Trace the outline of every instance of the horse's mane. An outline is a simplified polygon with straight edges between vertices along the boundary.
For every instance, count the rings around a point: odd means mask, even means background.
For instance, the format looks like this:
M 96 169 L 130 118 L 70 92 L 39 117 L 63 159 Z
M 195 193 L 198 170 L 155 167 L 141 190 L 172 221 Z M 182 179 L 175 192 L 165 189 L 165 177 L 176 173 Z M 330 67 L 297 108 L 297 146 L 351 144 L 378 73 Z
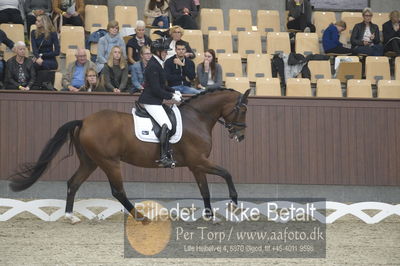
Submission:
M 204 95 L 220 91 L 234 91 L 236 90 L 225 88 L 216 88 L 212 89 L 206 89 L 206 90 L 192 96 L 186 100 L 184 101 L 179 105 L 180 107 L 185 105 L 186 104 L 187 104 L 193 100 L 203 96 Z

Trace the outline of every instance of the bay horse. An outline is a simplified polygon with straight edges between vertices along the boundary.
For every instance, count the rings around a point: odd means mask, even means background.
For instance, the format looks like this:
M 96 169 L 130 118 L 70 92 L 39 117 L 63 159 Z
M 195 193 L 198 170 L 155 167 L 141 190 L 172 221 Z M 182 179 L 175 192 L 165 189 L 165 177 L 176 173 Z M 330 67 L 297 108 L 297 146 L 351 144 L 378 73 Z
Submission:
M 22 191 L 34 184 L 43 174 L 55 156 L 66 141 L 70 139 L 70 149 L 74 146 L 80 162 L 78 169 L 68 181 L 65 215 L 72 223 L 80 222 L 79 218 L 73 215 L 73 207 L 75 194 L 81 185 L 97 167 L 101 168 L 107 176 L 111 187 L 112 194 L 125 208 L 132 215 L 139 220 L 148 219 L 138 212 L 127 198 L 123 185 L 120 165 L 121 161 L 140 167 L 151 168 L 158 168 L 156 161 L 159 157 L 160 148 L 158 143 L 143 142 L 137 139 L 134 133 L 134 122 L 131 114 L 108 110 L 103 110 L 92 114 L 82 120 L 76 120 L 68 122 L 61 126 L 48 142 L 42 151 L 37 162 L 31 165 L 26 164 L 23 170 L 15 173 L 11 178 L 10 187 L 13 191 Z M 171 145 L 174 157 L 177 162 L 177 167 L 188 167 L 193 174 L 200 190 L 204 203 L 206 215 L 212 216 L 209 191 L 206 174 L 218 175 L 226 181 L 229 191 L 229 196 L 234 205 L 237 205 L 238 196 L 230 173 L 222 167 L 211 162 L 208 158 L 212 148 L 212 129 L 218 121 L 228 129 L 230 138 L 234 138 L 238 141 L 243 140 L 246 126 L 245 122 L 249 90 L 243 94 L 231 89 L 210 89 L 189 98 L 178 106 L 182 117 L 183 129 L 182 138 L 178 143 Z

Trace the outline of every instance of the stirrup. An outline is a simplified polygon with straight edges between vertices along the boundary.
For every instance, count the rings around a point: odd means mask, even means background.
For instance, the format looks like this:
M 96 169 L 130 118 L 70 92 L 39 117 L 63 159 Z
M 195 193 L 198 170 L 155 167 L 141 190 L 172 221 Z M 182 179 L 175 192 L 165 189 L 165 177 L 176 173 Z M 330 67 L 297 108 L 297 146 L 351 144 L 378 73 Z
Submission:
M 161 160 L 156 160 L 156 164 L 157 162 L 159 167 L 170 168 L 175 168 L 176 164 L 176 161 L 175 161 L 171 159 L 166 156 L 160 159 Z

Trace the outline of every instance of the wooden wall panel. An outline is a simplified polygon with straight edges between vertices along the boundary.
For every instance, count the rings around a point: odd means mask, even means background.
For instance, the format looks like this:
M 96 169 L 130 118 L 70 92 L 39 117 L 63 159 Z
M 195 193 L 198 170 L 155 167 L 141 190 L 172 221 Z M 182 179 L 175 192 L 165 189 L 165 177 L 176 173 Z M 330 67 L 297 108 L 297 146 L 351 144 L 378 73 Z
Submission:
M 245 141 L 238 143 L 228 138 L 227 130 L 217 124 L 213 132 L 213 150 L 211 154 L 212 160 L 230 171 L 236 183 L 324 184 L 341 185 L 400 185 L 400 101 L 371 99 L 324 99 L 277 97 L 254 97 L 249 99 L 246 136 Z M 100 94 L 84 94 L 32 92 L 26 93 L 6 91 L 0 91 L 0 179 L 6 179 L 20 163 L 36 161 L 45 144 L 62 124 L 70 120 L 81 119 L 94 112 L 104 109 L 110 109 L 129 112 L 136 97 L 128 95 Z M 123 173 L 125 181 L 164 182 L 194 182 L 193 177 L 188 169 L 145 169 L 123 164 Z M 67 180 L 74 172 L 79 162 L 75 156 L 59 162 L 69 152 L 65 145 L 42 180 Z M 106 180 L 105 174 L 97 169 L 89 180 Z M 224 182 L 221 178 L 209 176 L 209 182 Z

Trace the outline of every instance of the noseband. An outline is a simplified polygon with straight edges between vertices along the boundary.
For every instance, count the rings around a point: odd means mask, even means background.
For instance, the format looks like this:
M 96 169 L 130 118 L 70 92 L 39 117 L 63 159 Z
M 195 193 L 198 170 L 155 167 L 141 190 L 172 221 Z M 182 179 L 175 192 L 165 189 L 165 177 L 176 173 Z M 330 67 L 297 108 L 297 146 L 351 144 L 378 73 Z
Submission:
M 240 131 L 246 128 L 247 127 L 245 123 L 237 122 L 234 121 L 237 120 L 240 110 L 241 107 L 245 107 L 247 111 L 247 106 L 248 105 L 243 102 L 243 94 L 242 94 L 238 97 L 238 101 L 233 109 L 226 117 L 228 117 L 234 113 L 234 117 L 231 122 L 227 122 L 222 120 L 223 119 L 218 119 L 217 122 L 224 126 L 226 128 L 227 128 L 229 133 L 231 134 L 235 134 Z

